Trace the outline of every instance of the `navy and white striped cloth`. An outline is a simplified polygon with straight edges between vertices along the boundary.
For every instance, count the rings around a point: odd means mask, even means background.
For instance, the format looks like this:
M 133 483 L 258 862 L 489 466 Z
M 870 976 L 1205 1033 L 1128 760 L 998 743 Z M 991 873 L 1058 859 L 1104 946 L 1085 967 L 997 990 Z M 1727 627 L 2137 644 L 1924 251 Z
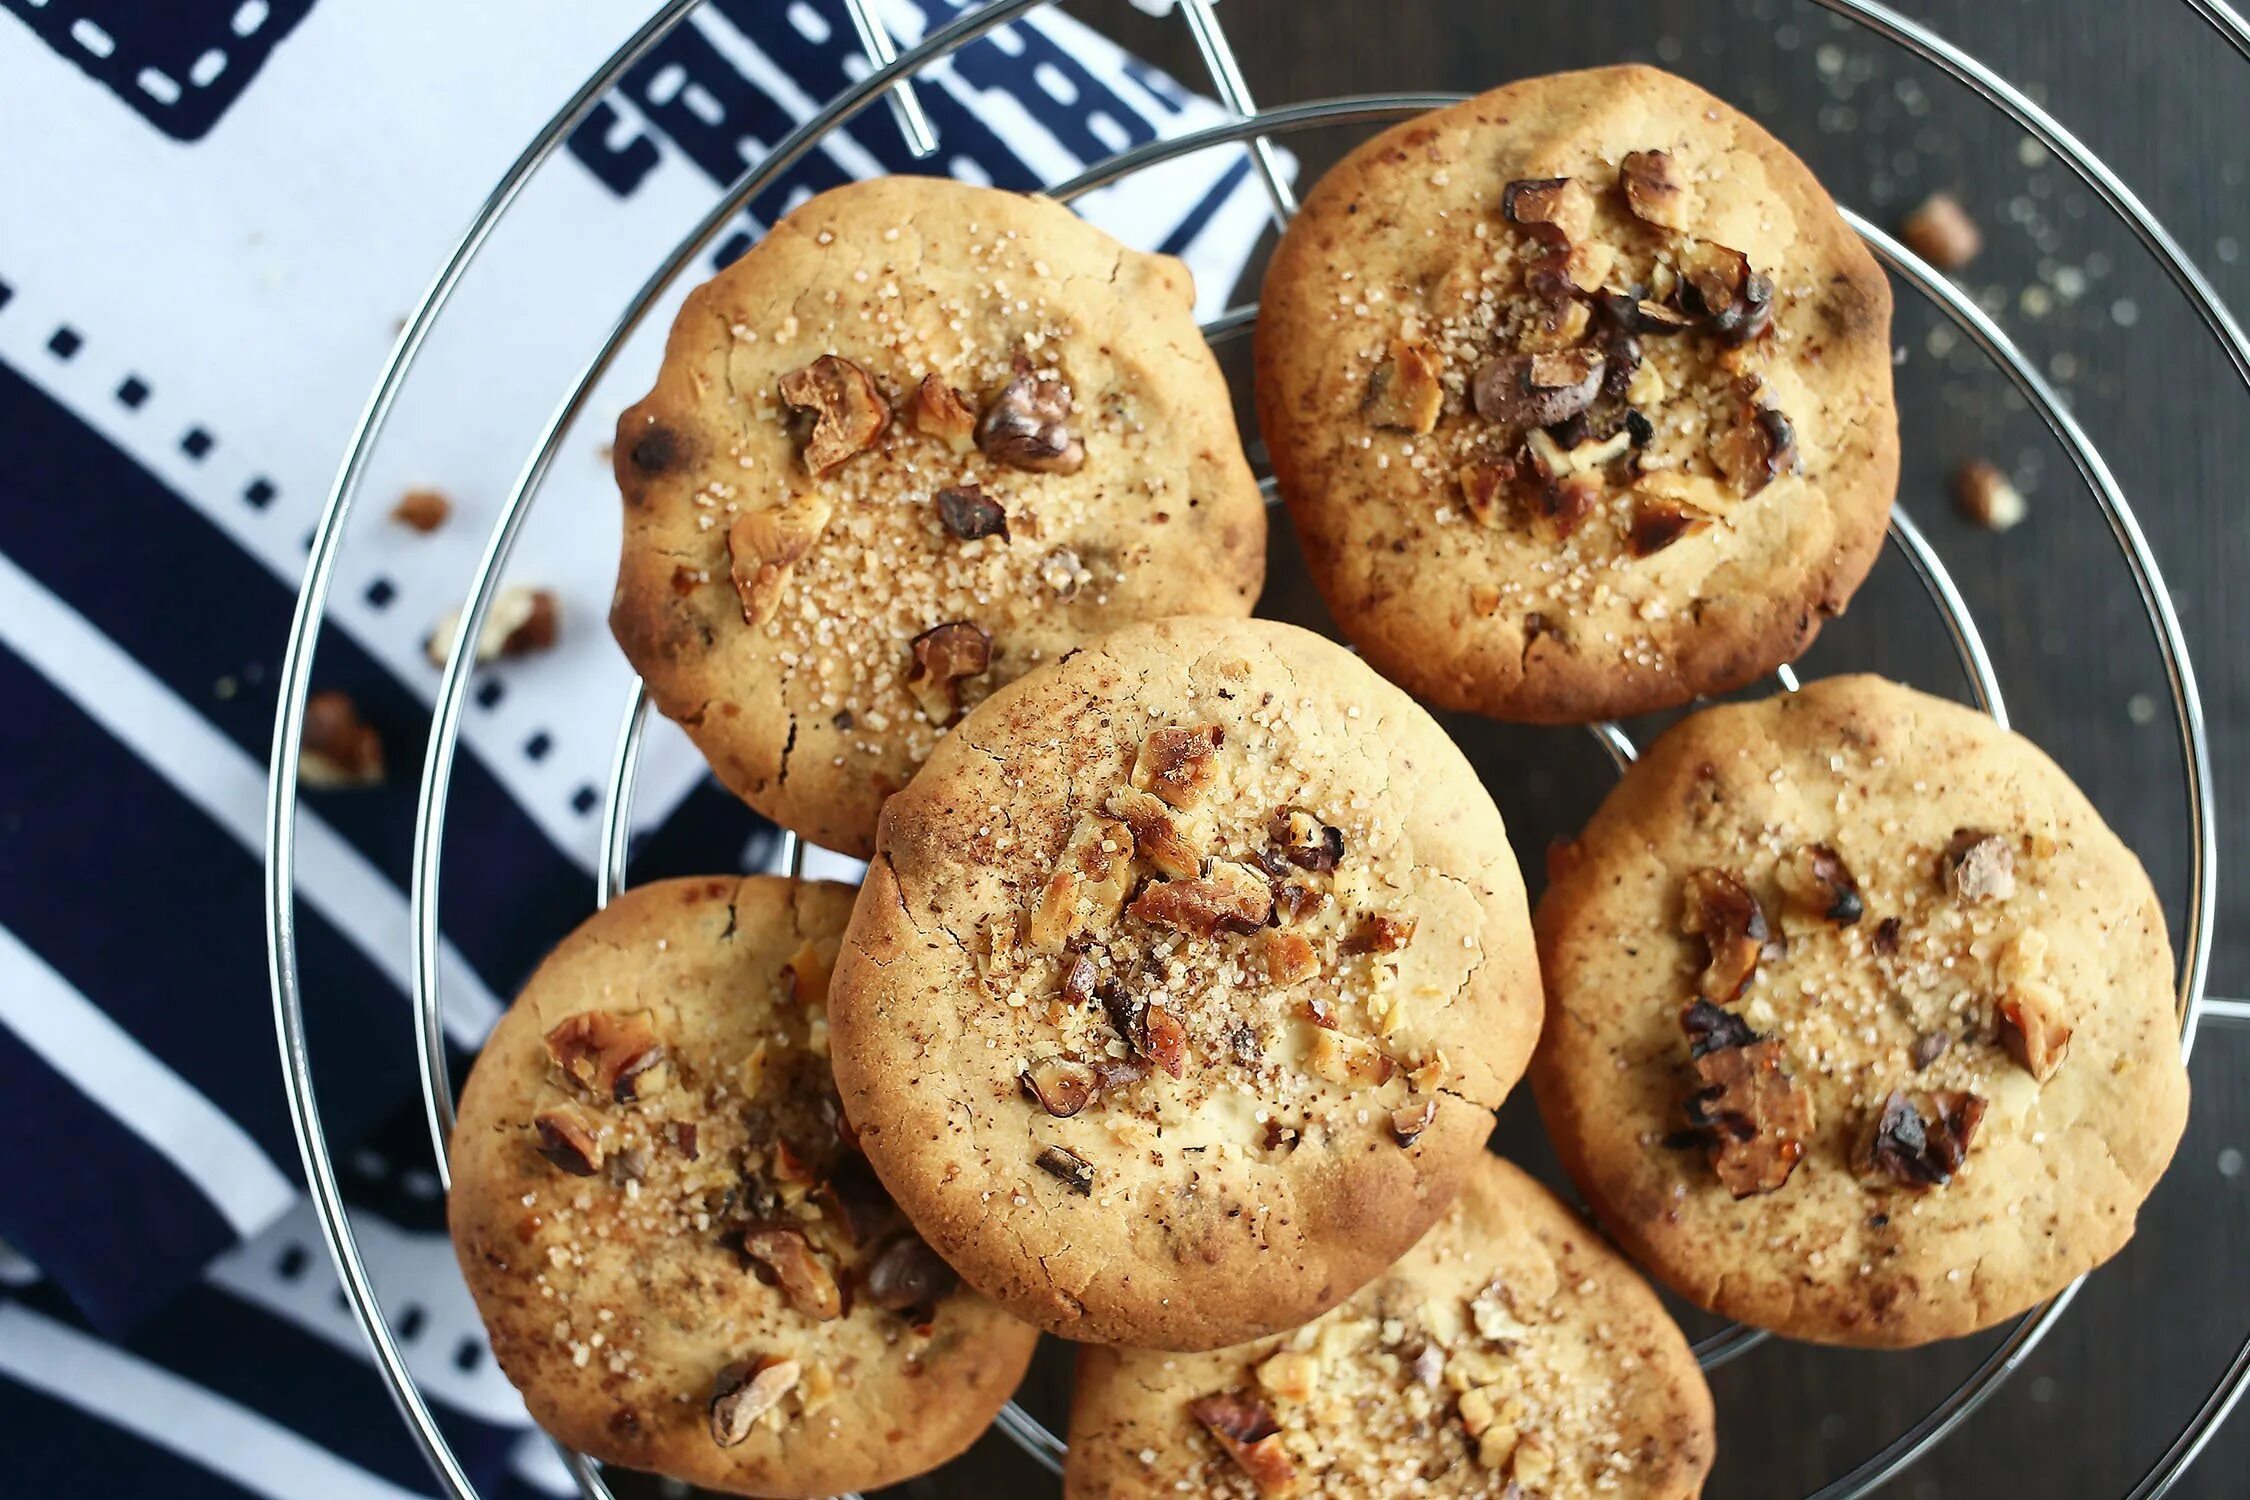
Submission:
M 263 945 L 262 808 L 276 669 L 311 528 L 367 386 L 422 285 L 523 140 L 641 18 L 646 0 L 553 6 L 534 0 L 0 0 L 0 654 L 0 1410 L 10 1483 L 32 1493 L 393 1497 L 431 1486 L 372 1373 L 303 1199 L 274 1057 Z M 299 832 L 299 947 L 324 1110 L 373 1275 L 423 1388 L 488 1497 L 563 1490 L 565 1477 L 490 1360 L 446 1245 L 411 1076 L 405 886 L 433 670 L 422 641 L 458 595 L 522 455 L 627 296 L 720 188 L 866 67 L 840 0 L 710 0 L 632 72 L 526 192 L 440 327 L 379 451 L 343 555 L 314 685 L 345 690 L 383 736 L 390 772 L 381 788 L 308 792 Z M 522 540 L 514 575 L 558 592 L 565 626 L 556 651 L 480 673 L 454 778 L 444 907 L 446 1019 L 457 1071 L 544 948 L 591 906 L 599 786 L 628 679 L 602 628 L 617 526 L 598 430 L 652 370 L 668 301 L 597 392 Z M 1017 189 L 1058 181 L 1113 151 L 1217 121 L 1220 111 L 1069 18 L 1049 12 L 990 34 L 923 79 L 942 153 L 919 167 L 881 107 L 810 155 L 723 234 L 711 261 L 724 262 L 803 195 L 856 175 L 930 169 Z M 1217 312 L 1265 220 L 1241 153 L 1216 150 L 1087 200 L 1085 212 L 1135 243 L 1185 255 Z M 754 865 L 772 832 L 709 782 L 684 739 L 656 732 L 645 755 L 635 860 L 650 873 Z M 384 520 L 392 498 L 414 483 L 449 491 L 456 518 L 426 538 Z M 903 43 L 958 15 L 966 0 L 887 0 L 880 9 Z

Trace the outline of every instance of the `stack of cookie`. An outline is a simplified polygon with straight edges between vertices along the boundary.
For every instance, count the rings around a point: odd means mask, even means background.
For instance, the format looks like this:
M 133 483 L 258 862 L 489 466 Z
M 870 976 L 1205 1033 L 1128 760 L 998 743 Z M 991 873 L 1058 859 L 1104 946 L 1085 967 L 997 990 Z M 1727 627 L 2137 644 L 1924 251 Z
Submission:
M 668 881 L 630 892 L 565 941 L 529 984 L 474 1070 L 453 1147 L 455 1239 L 502 1364 L 550 1431 L 596 1456 L 751 1495 L 816 1495 L 897 1481 L 956 1454 L 990 1422 L 1044 1331 L 1083 1342 L 1065 1491 L 1072 1495 L 1691 1497 L 1713 1463 L 1712 1403 L 1685 1340 L 1618 1250 L 1486 1147 L 1494 1112 L 1527 1068 L 1564 1164 L 1623 1251 L 1696 1303 L 1797 1337 L 1891 1346 L 1973 1331 L 2034 1303 L 2122 1245 L 2185 1112 L 2161 912 L 2137 863 L 2051 761 L 1968 711 L 1865 677 L 1692 715 L 1657 743 L 1554 865 L 1535 928 L 1503 823 L 1473 769 L 1416 699 L 1544 723 L 1637 712 L 1737 687 L 1798 654 L 1868 570 L 1896 484 L 1885 282 L 1806 169 L 1730 108 L 1661 73 L 1625 68 L 1520 83 L 1377 137 L 1322 181 L 1275 255 L 1258 335 L 1260 412 L 1284 498 L 1352 652 L 1298 628 L 1245 618 L 1261 585 L 1265 517 L 1176 263 L 1125 250 L 1049 203 L 942 183 L 890 179 L 818 197 L 686 304 L 654 392 L 622 419 L 616 453 L 628 524 L 613 625 L 654 696 L 749 803 L 812 840 L 872 859 L 862 889 L 757 876 Z

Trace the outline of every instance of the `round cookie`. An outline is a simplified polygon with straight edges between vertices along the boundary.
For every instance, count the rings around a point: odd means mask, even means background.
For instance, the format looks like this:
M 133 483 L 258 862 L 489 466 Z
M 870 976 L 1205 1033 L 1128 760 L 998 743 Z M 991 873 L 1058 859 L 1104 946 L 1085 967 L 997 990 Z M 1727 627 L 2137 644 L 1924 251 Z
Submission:
M 1469 1175 L 1462 1197 L 1406 1257 L 1335 1310 L 1296 1332 L 1192 1357 L 1087 1347 L 1080 1356 L 1064 1483 L 1067 1500 L 1124 1500 L 1184 1494 L 1257 1500 L 1310 1495 L 1378 1500 L 1402 1494 L 1506 1500 L 1685 1500 L 1699 1494 L 1714 1457 L 1713 1400 L 1686 1340 L 1633 1269 L 1539 1184 L 1502 1159 L 1487 1156 Z
M 1021 1318 L 1078 1340 L 1179 1349 L 1212 1348 L 1298 1324 L 1340 1301 L 1412 1245 L 1458 1191 L 1535 1039 L 1541 1008 L 1522 883 L 1499 816 L 1466 761 L 1423 710 L 1332 642 L 1278 622 L 1184 619 L 1128 628 L 1010 685 L 979 706 L 885 810 L 877 852 L 836 972 L 832 1017 L 837 1082 L 870 1161 L 931 1243 L 971 1282 Z
M 1536 920 L 1551 1012 L 1531 1078 L 1556 1149 L 1613 1235 L 1662 1281 L 1711 1310 L 1796 1337 L 1862 1346 L 1907 1346 L 1975 1331 L 2031 1306 L 2118 1251 L 2179 1140 L 2187 1104 L 2162 909 L 2141 866 L 2046 755 L 1976 712 L 1872 677 L 1840 677 L 1753 704 L 1709 708 L 1679 723 L 1628 772 L 1575 844 L 1559 847 Z
M 1805 166 L 1754 122 L 1688 83 L 1647 67 L 1618 67 L 1526 80 L 1391 128 L 1354 152 L 1317 184 L 1271 260 L 1256 334 L 1259 419 L 1313 577 L 1343 629 L 1372 664 L 1429 702 L 1515 720 L 1564 723 L 1627 716 L 1741 686 L 1800 653 L 1864 578 L 1883 540 L 1898 473 L 1886 278 Z
M 1191 277 L 1178 260 L 1131 251 L 1052 201 L 928 178 L 889 177 L 827 191 L 791 213 L 759 244 L 686 299 L 653 391 L 620 418 L 613 453 L 626 522 L 611 628 L 661 711 L 684 726 L 722 781 L 756 809 L 819 844 L 864 858 L 883 798 L 906 782 L 957 716 L 1005 681 L 1125 622 L 1183 613 L 1247 615 L 1263 581 L 1266 521 L 1219 372 L 1193 321 Z
M 593 1457 L 745 1495 L 810 1497 L 893 1483 L 953 1457 L 985 1429 L 1026 1368 L 1036 1335 L 966 1288 L 912 1231 L 848 1141 L 825 1058 L 824 989 L 854 896 L 851 887 L 763 876 L 662 881 L 629 891 L 573 932 L 540 967 L 486 1044 L 465 1087 L 451 1149 L 450 1224 L 458 1256 L 502 1368 L 546 1431 Z

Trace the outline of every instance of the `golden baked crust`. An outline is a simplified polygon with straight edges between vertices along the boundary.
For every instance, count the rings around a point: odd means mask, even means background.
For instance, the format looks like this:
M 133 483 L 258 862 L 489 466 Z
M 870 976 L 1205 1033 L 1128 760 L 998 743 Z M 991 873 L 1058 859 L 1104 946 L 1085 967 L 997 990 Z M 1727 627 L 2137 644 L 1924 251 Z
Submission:
M 465 1088 L 451 1150 L 450 1224 L 460 1262 L 503 1369 L 547 1432 L 596 1458 L 757 1497 L 819 1496 L 902 1480 L 952 1457 L 982 1432 L 1027 1367 L 1035 1334 L 953 1280 L 912 1233 L 840 1136 L 823 1048 L 825 983 L 853 898 L 849 886 L 766 877 L 660 881 L 628 892 L 570 934 L 540 968 L 486 1043 Z M 723 1369 L 735 1362 L 795 1362 L 766 1377 L 783 1392 L 731 1447 L 716 1442 L 710 1405 Z
M 1536 919 L 1551 1013 L 1531 1078 L 1556 1149 L 1615 1237 L 1661 1280 L 1712 1310 L 1797 1337 L 1857 1345 L 1908 1345 L 1971 1332 L 2026 1308 L 2117 1252 L 2176 1146 L 2187 1106 L 2162 909 L 2139 863 L 2047 756 L 1974 711 L 1871 677 L 1840 677 L 1756 703 L 1706 709 L 1670 730 L 1622 780 L 1575 845 L 1561 851 Z M 1699 870 L 1721 870 L 1760 904 L 1765 933 L 1689 915 L 1713 909 L 1689 883 Z M 1828 881 L 1806 884 L 1795 872 L 1813 848 L 1835 857 Z
M 885 810 L 878 848 L 836 975 L 833 1015 L 836 1076 L 869 1158 L 916 1223 L 970 1282 L 1025 1319 L 1072 1338 L 1178 1349 L 1216 1347 L 1301 1322 L 1341 1300 L 1412 1244 L 1458 1190 L 1535 1038 L 1540 1006 L 1521 881 L 1499 817 L 1470 767 L 1427 714 L 1333 643 L 1278 622 L 1181 619 L 1125 629 L 1003 689 L 979 707 Z
M 1177 260 L 1130 251 L 1053 202 L 935 179 L 890 177 L 834 189 L 800 206 L 746 255 L 690 295 L 676 320 L 654 390 L 620 418 L 613 455 L 626 526 L 611 628 L 662 711 L 685 726 L 724 783 L 760 811 L 822 845 L 865 857 L 882 799 L 912 776 L 954 712 L 1039 662 L 1125 622 L 1177 613 L 1248 614 L 1263 581 L 1265 520 L 1219 373 L 1195 327 L 1189 274 Z M 916 639 L 957 622 L 984 634 L 989 662 L 947 684 L 916 681 Z M 1023 370 L 1017 398 L 1032 408 L 1068 393 L 1059 429 L 1036 418 L 978 434 Z M 975 490 L 947 515 L 940 492 Z
M 1630 715 L 1739 686 L 1799 654 L 1856 589 L 1881 546 L 1898 473 L 1886 278 L 1809 171 L 1757 124 L 1690 84 L 1648 67 L 1615 67 L 1527 80 L 1396 126 L 1355 151 L 1318 183 L 1270 263 L 1257 333 L 1259 419 L 1315 581 L 1344 630 L 1372 664 L 1430 702 L 1510 719 L 1560 723 Z M 1660 205 L 1626 190 L 1666 175 L 1677 192 Z
M 1488 1156 L 1469 1173 L 1461 1198 L 1407 1256 L 1343 1304 L 1302 1330 L 1191 1357 L 1091 1347 L 1081 1353 L 1064 1487 L 1068 1500 L 1126 1500 L 1188 1494 L 1267 1500 L 1290 1494 L 1378 1500 L 1401 1494 L 1517 1500 L 1685 1500 L 1698 1494 L 1714 1458 L 1713 1401 L 1687 1342 L 1631 1267 L 1539 1184 L 1500 1158 Z M 1277 1431 L 1266 1447 L 1237 1461 L 1196 1412 L 1212 1400 L 1201 1411 L 1221 1420 L 1262 1415 Z

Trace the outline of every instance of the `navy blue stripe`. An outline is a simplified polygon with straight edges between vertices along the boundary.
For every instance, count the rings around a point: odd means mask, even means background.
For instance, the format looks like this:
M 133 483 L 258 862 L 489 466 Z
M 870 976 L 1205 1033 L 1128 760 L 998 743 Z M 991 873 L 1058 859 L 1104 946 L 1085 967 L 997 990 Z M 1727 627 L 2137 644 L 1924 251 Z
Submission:
M 9 1435 L 6 1459 L 12 1473 L 26 1484 L 25 1493 L 45 1492 L 149 1500 L 248 1500 L 252 1493 L 139 1437 L 123 1432 L 75 1407 L 0 1378 L 0 1407 L 6 1408 Z
M 710 778 L 703 779 L 662 824 L 635 839 L 628 867 L 631 885 L 672 877 L 762 868 L 770 859 L 778 841 L 778 831 Z
M 1159 247 L 1159 253 L 1182 256 L 1208 224 L 1225 200 L 1241 183 L 1251 170 L 1250 158 L 1246 154 L 1237 160 Z

